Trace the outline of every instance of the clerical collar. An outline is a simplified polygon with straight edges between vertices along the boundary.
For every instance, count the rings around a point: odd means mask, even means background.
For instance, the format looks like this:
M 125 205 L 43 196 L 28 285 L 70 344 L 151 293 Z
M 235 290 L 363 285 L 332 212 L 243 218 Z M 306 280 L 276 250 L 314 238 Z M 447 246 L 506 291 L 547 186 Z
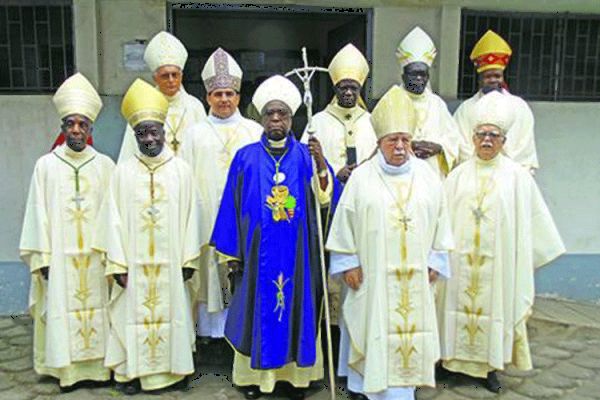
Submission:
M 355 120 L 364 114 L 366 111 L 362 108 L 357 105 L 351 108 L 345 108 L 340 106 L 337 102 L 333 102 L 328 105 L 326 109 L 327 111 L 343 123 L 347 123 Z
M 498 153 L 495 157 L 489 160 L 484 160 L 475 155 L 476 164 L 482 167 L 491 167 L 496 166 L 501 158 L 502 157 L 500 153 Z
M 385 173 L 389 175 L 402 175 L 407 173 L 411 171 L 412 165 L 412 157 L 410 157 L 405 163 L 400 166 L 396 166 L 388 164 L 381 150 L 377 150 L 377 158 L 379 165 L 383 171 Z
M 180 87 L 180 88 L 175 95 L 171 96 L 168 96 L 163 94 L 164 96 L 170 104 L 179 102 L 183 96 L 182 94 L 185 94 L 186 92 L 182 84 Z
M 57 153 L 62 153 L 63 157 L 78 161 L 80 160 L 87 159 L 95 155 L 95 151 L 91 146 L 87 145 L 81 152 L 77 152 L 73 150 L 65 143 L 56 149 Z
M 142 162 L 146 165 L 150 167 L 160 164 L 168 160 L 174 156 L 173 151 L 165 144 L 160 154 L 154 157 L 150 157 L 145 155 L 138 150 L 136 152 L 136 157 Z
M 407 94 L 412 100 L 416 102 L 425 101 L 428 97 L 431 91 L 431 89 L 427 86 L 424 91 L 424 92 L 420 94 L 416 94 L 409 91 L 403 86 L 402 87 Z
M 209 113 L 208 117 L 207 117 L 210 122 L 216 125 L 229 125 L 237 123 L 239 123 L 242 118 L 241 114 L 237 108 L 236 111 L 232 115 L 227 118 L 220 118 L 211 113 Z
M 263 133 L 263 136 L 261 138 L 261 142 L 266 151 L 273 156 L 277 157 L 285 153 L 291 141 L 291 136 L 294 134 L 290 132 L 285 138 L 276 141 L 268 138 L 266 133 Z

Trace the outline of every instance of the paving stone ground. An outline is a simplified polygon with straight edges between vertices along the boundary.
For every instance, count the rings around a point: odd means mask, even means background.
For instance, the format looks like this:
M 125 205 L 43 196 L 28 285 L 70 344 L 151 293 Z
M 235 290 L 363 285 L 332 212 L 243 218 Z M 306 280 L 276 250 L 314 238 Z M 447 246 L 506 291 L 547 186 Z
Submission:
M 417 400 L 443 400 L 482 399 L 515 400 L 549 399 L 560 400 L 581 400 L 600 399 L 600 307 L 585 305 L 585 324 L 574 321 L 581 316 L 576 305 L 541 301 L 543 307 L 535 313 L 529 324 L 529 333 L 533 356 L 534 370 L 524 372 L 509 368 L 499 375 L 504 389 L 501 394 L 495 395 L 485 390 L 477 380 L 465 377 L 455 377 L 439 383 L 437 388 L 420 388 L 417 393 Z M 111 387 L 101 388 L 83 388 L 67 394 L 61 394 L 55 381 L 50 378 L 37 376 L 32 369 L 32 322 L 27 316 L 0 318 L 0 400 L 42 400 L 58 398 L 62 400 L 87 400 L 125 398 L 123 394 Z M 229 379 L 230 367 L 201 364 L 187 391 L 167 391 L 133 396 L 135 400 L 177 399 L 228 400 L 243 399 L 243 395 L 233 388 Z M 329 398 L 322 381 L 311 387 L 307 398 L 313 400 L 325 400 Z M 338 399 L 347 399 L 344 386 L 341 381 L 338 390 Z M 267 400 L 284 399 L 276 394 L 262 397 Z

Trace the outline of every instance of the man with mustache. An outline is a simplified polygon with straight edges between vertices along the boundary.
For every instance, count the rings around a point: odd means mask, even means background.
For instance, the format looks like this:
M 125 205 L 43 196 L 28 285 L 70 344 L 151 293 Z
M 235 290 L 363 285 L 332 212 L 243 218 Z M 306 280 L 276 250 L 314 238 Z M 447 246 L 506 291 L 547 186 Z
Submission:
M 52 98 L 62 121 L 61 128 L 66 142 L 38 160 L 35 167 L 26 208 L 20 245 L 20 256 L 31 271 L 30 308 L 34 323 L 34 368 L 37 374 L 57 377 L 62 391 L 68 391 L 81 381 L 105 382 L 110 380 L 110 370 L 104 366 L 106 339 L 108 335 L 108 320 L 106 314 L 108 288 L 100 255 L 92 251 L 92 237 L 98 226 L 104 223 L 97 215 L 114 166 L 109 157 L 99 153 L 86 143 L 102 105 L 100 97 L 87 79 L 79 73 L 67 79 Z
M 449 277 L 448 251 L 453 245 L 441 179 L 424 161 L 411 154 L 411 135 L 415 132 L 416 116 L 411 100 L 402 88 L 394 85 L 381 99 L 373 111 L 371 119 L 378 139 L 378 150 L 375 156 L 356 169 L 345 187 L 334 216 L 326 247 L 331 253 L 330 274 L 340 274 L 349 288 L 342 307 L 345 325 L 340 346 L 340 363 L 345 362 L 348 376 L 348 387 L 354 400 L 413 400 L 415 386 L 435 386 L 434 366 L 439 357 L 439 345 L 433 291 L 430 284 L 438 279 L 438 274 Z
M 258 123 L 243 117 L 238 109 L 243 71 L 231 55 L 219 47 L 209 58 L 202 72 L 202 76 L 207 94 L 206 99 L 210 106 L 209 115 L 206 119 L 191 127 L 188 133 L 189 143 L 181 150 L 181 157 L 188 162 L 194 172 L 196 184 L 202 205 L 202 227 L 208 234 L 212 232 L 231 162 L 237 151 L 248 144 L 259 141 L 263 128 Z M 206 338 L 223 338 L 226 313 L 224 301 L 230 300 L 222 296 L 221 285 L 226 282 L 226 265 L 220 265 L 213 247 L 206 246 L 202 249 L 201 268 L 193 279 L 194 303 L 199 303 L 198 309 L 197 335 Z M 223 358 L 221 346 L 212 347 L 221 351 L 218 357 Z
M 507 97 L 510 101 L 515 114 L 514 122 L 506 136 L 507 140 L 503 148 L 503 153 L 527 169 L 533 174 L 539 166 L 535 144 L 534 131 L 534 119 L 532 111 L 523 99 L 510 93 L 504 79 L 504 71 L 510 60 L 512 50 L 506 41 L 489 29 L 476 44 L 471 53 L 470 58 L 477 70 L 480 90 L 472 97 L 464 101 L 456 110 L 454 116 L 462 135 L 460 158 L 461 163 L 472 157 L 474 149 L 471 138 L 476 106 L 477 102 L 491 92 L 497 92 Z
M 509 97 L 494 90 L 478 101 L 474 111 L 472 133 L 475 155 L 450 173 L 445 184 L 456 247 L 450 254 L 453 277 L 441 285 L 438 298 L 438 315 L 442 348 L 443 368 L 482 379 L 485 386 L 492 392 L 499 392 L 502 387 L 495 372 L 510 364 L 521 370 L 530 370 L 532 366 L 527 334 L 526 323 L 531 314 L 534 297 L 534 275 L 535 269 L 553 260 L 566 251 L 546 205 L 533 178 L 521 165 L 502 154 L 503 147 L 510 139 L 515 117 L 519 115 Z M 447 375 L 446 371 L 440 370 L 441 375 Z
M 192 171 L 186 162 L 176 156 L 165 143 L 164 123 L 167 116 L 169 103 L 161 93 L 143 80 L 138 79 L 131 85 L 123 99 L 121 111 L 132 128 L 139 149 L 134 155 L 117 166 L 108 191 L 103 218 L 105 229 L 99 233 L 96 247 L 106 255 L 106 275 L 114 278 L 109 307 L 111 327 L 105 364 L 114 371 L 116 380 L 126 394 L 135 394 L 141 389 L 148 391 L 173 386 L 180 388 L 187 387 L 187 377 L 195 371 L 192 354 L 195 339 L 191 307 L 184 281 L 190 279 L 199 264 L 200 248 L 207 242 L 201 235 L 197 196 Z
M 428 84 L 430 78 L 429 71 L 438 51 L 429 36 L 418 25 L 401 41 L 396 52 L 398 62 L 402 69 L 402 87 L 412 100 L 416 114 L 416 123 L 415 130 L 412 140 L 412 148 L 417 157 L 426 161 L 438 174 L 443 179 L 452 168 L 458 159 L 461 136 L 457 125 L 449 112 L 446 104 L 439 96 L 432 92 Z
M 234 291 L 225 328 L 225 336 L 234 348 L 233 383 L 241 387 L 246 398 L 254 399 L 273 391 L 276 381 L 284 381 L 289 399 L 304 399 L 304 389 L 313 381 L 323 378 L 322 353 L 319 338 L 323 291 L 320 268 L 315 203 L 315 191 L 321 208 L 328 209 L 326 214 L 331 215 L 338 188 L 332 170 L 328 167 L 317 138 L 310 138 L 308 146 L 298 142 L 291 131 L 292 117 L 302 102 L 301 96 L 295 85 L 286 78 L 276 75 L 263 82 L 253 95 L 253 103 L 261 113 L 264 132 L 259 142 L 251 144 L 239 150 L 232 161 L 212 236 L 211 243 L 228 266 Z M 313 161 L 318 176 L 313 176 Z
M 174 36 L 167 32 L 163 31 L 153 37 L 147 45 L 144 55 L 144 60 L 152 72 L 153 79 L 156 86 L 169 102 L 168 112 L 164 123 L 165 137 L 165 143 L 177 157 L 182 148 L 186 146 L 187 132 L 190 127 L 206 118 L 206 114 L 203 104 L 196 98 L 186 92 L 182 84 L 183 70 L 188 57 L 187 51 L 183 44 Z M 133 156 L 137 151 L 137 145 L 132 127 L 128 125 L 125 132 L 119 156 L 118 164 Z

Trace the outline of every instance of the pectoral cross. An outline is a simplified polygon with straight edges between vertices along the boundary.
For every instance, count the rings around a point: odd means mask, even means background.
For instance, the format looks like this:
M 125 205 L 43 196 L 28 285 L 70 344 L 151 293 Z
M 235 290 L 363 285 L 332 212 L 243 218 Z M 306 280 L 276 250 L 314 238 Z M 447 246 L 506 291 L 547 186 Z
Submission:
M 84 197 L 81 196 L 79 192 L 77 192 L 75 196 L 71 199 L 75 204 L 76 202 L 76 207 L 78 210 L 81 209 L 81 204 L 84 200 Z
M 408 224 L 412 219 L 408 217 L 405 215 L 403 215 L 400 219 L 399 217 L 399 222 L 403 225 L 404 231 L 407 232 L 408 230 Z
M 483 218 L 484 218 L 485 214 L 479 205 L 478 207 L 472 210 L 472 212 L 477 223 L 479 224 Z
M 172 149 L 174 153 L 177 153 L 178 151 L 179 145 L 181 144 L 174 135 L 173 140 L 170 142 L 171 146 Z
M 148 213 L 151 217 L 154 222 L 156 218 L 156 217 L 160 212 L 160 210 L 153 204 L 149 207 L 147 211 Z

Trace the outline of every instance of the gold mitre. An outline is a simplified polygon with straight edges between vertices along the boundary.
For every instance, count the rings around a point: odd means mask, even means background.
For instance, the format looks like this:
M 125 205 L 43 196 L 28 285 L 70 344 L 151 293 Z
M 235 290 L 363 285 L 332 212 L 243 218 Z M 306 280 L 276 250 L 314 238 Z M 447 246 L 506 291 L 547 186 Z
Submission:
M 505 133 L 510 129 L 515 119 L 515 114 L 514 107 L 508 95 L 495 91 L 493 91 L 481 97 L 475 104 L 474 115 L 474 123 L 472 127 L 475 131 L 480 125 L 495 125 Z
M 437 50 L 432 40 L 427 33 L 417 26 L 409 33 L 408 33 L 400 43 L 396 51 L 396 55 L 398 62 L 402 68 L 411 63 L 416 62 L 422 62 L 431 67 L 436 56 Z
M 488 30 L 475 45 L 471 53 L 470 58 L 476 68 L 478 73 L 491 69 L 499 69 L 504 70 L 509 62 L 512 54 L 512 50 L 507 42 L 497 34 L 491 30 Z
M 367 61 L 363 54 L 352 44 L 348 44 L 336 54 L 329 65 L 328 70 L 334 85 L 345 79 L 351 79 L 358 82 L 361 85 L 363 85 L 369 73 L 369 66 Z
M 143 121 L 156 121 L 162 124 L 165 122 L 169 104 L 167 100 L 161 92 L 143 80 L 138 78 L 128 89 L 123 99 L 121 109 L 122 114 L 132 128 L 136 126 Z
M 161 31 L 150 40 L 144 53 L 144 60 L 152 72 L 165 65 L 173 65 L 179 67 L 182 71 L 187 60 L 188 53 L 181 41 L 171 34 L 165 31 Z
M 416 113 L 411 99 L 401 87 L 395 85 L 383 95 L 371 113 L 371 122 L 375 131 L 377 138 L 380 139 L 389 134 L 401 132 L 413 135 L 415 130 L 416 120 Z
M 78 114 L 85 116 L 94 122 L 102 107 L 102 102 L 100 96 L 86 77 L 80 73 L 76 73 L 64 81 L 58 89 L 52 99 L 60 117 L 62 119 L 69 115 Z

